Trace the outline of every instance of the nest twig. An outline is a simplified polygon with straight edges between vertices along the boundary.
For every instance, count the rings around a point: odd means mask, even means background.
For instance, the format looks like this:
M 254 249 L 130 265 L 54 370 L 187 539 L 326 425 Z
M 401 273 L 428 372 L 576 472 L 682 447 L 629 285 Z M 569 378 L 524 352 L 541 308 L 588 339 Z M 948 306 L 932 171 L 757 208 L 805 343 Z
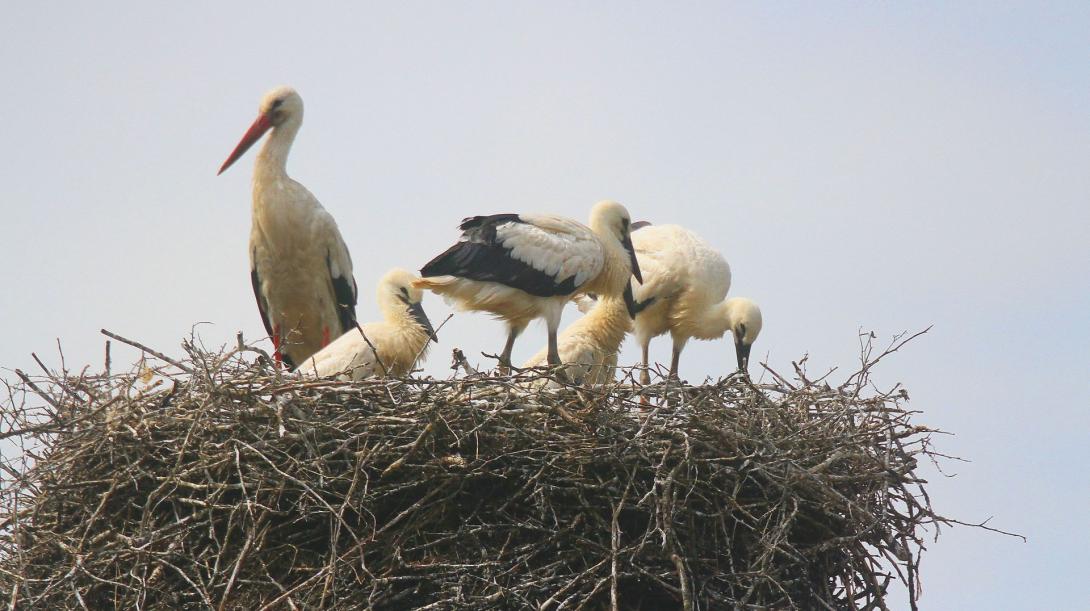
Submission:
M 672 381 L 640 387 L 630 371 L 614 386 L 540 388 L 541 371 L 525 371 L 516 376 L 382 379 L 348 382 L 287 378 L 265 359 L 247 360 L 243 349 L 214 355 L 187 344 L 188 358 L 120 374 L 53 373 L 9 385 L 1 418 L 22 455 L 4 464 L 0 497 L 0 588 L 10 608 L 248 609 L 715 609 L 727 608 L 882 609 L 892 584 L 903 584 L 914 607 L 925 531 L 946 521 L 933 512 L 916 468 L 935 431 L 911 424 L 903 390 L 878 391 L 869 387 L 869 364 L 885 355 L 868 354 L 863 369 L 839 389 L 804 377 L 757 386 L 739 375 L 696 387 Z

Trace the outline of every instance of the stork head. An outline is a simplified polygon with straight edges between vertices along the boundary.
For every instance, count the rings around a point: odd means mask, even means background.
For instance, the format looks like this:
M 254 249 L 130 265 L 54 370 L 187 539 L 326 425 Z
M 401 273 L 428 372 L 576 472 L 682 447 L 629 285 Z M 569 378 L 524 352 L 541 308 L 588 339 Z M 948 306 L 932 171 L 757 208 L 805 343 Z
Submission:
M 590 215 L 590 227 L 597 234 L 601 236 L 612 236 L 618 240 L 629 256 L 631 272 L 638 282 L 642 283 L 642 277 L 631 238 L 631 218 L 627 209 L 618 202 L 606 200 L 599 202 L 592 207 Z
M 400 268 L 391 269 L 380 281 L 377 290 L 377 300 L 386 318 L 397 320 L 406 317 L 421 328 L 434 342 L 439 340 L 422 306 L 423 291 L 412 284 L 418 277 L 408 271 Z
M 739 371 L 746 372 L 748 368 L 748 363 L 751 349 L 753 344 L 760 332 L 763 324 L 761 311 L 755 302 L 746 298 L 737 297 L 729 299 L 725 303 L 729 326 L 734 338 L 738 367 Z
M 221 174 L 237 160 L 270 129 L 281 126 L 290 122 L 297 125 L 301 122 L 303 114 L 303 102 L 298 93 L 290 87 L 283 86 L 274 89 L 265 94 L 260 103 L 258 116 L 221 167 L 217 174 Z

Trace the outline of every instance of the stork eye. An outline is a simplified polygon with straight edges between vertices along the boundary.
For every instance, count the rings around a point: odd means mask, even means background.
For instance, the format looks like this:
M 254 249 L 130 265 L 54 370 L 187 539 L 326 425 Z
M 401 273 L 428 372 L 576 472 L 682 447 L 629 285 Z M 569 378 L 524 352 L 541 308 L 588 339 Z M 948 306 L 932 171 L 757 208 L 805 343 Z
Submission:
M 277 109 L 283 104 L 284 100 L 282 99 L 277 99 L 272 102 L 271 107 L 273 110 Z
M 400 291 L 404 296 L 408 297 L 409 295 L 408 291 L 406 287 L 400 287 Z

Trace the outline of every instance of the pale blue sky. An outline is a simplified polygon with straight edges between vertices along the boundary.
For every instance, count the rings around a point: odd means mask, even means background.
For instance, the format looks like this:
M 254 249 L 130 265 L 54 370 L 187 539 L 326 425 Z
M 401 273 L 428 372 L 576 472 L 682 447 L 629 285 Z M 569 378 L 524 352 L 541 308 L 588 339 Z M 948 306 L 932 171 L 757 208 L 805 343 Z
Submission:
M 398 3 L 309 6 L 299 3 L 191 3 L 163 6 L 135 3 L 8 3 L 0 27 L 0 64 L 4 80 L 0 196 L 7 289 L 0 294 L 0 367 L 31 369 L 30 351 L 53 356 L 54 338 L 61 337 L 69 364 L 101 363 L 102 326 L 172 353 L 195 322 L 208 345 L 262 334 L 246 268 L 251 154 L 220 178 L 214 173 L 253 118 L 262 92 L 289 83 L 303 94 L 308 113 L 288 167 L 335 215 L 355 260 L 362 320 L 374 319 L 373 283 L 391 265 L 417 268 L 450 243 L 462 216 L 488 212 L 549 211 L 584 218 L 592 202 L 608 197 L 625 203 L 637 219 L 687 224 L 724 251 L 734 270 L 733 293 L 760 301 L 767 324 L 753 352 L 781 371 L 806 352 L 813 368 L 854 365 L 860 327 L 883 335 L 935 325 L 933 331 L 880 368 L 881 383 L 904 382 L 923 423 L 956 433 L 937 440 L 940 450 L 973 460 L 946 466 L 953 480 L 929 472 L 936 508 L 963 521 L 985 520 L 1029 536 L 1029 543 L 968 529 L 947 530 L 924 558 L 925 609 L 1066 608 L 1090 595 L 1085 575 L 1090 477 L 1084 464 L 1090 432 L 1090 3 L 805 3 Z M 500 348 L 502 328 L 481 315 L 457 315 L 444 329 L 425 371 L 445 377 L 452 346 L 473 354 Z M 681 371 L 690 381 L 723 372 L 734 360 L 730 342 L 690 344 Z M 515 357 L 526 358 L 544 344 L 544 329 L 535 325 L 519 341 Z M 450 309 L 430 296 L 424 304 L 436 322 Z M 659 339 L 652 355 L 665 359 L 669 348 Z

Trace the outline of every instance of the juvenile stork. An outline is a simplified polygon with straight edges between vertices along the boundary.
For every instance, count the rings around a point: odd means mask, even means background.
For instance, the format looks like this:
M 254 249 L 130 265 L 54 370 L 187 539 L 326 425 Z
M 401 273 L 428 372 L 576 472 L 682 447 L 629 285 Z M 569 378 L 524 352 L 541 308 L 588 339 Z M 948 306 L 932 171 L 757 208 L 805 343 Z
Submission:
M 423 358 L 429 341 L 437 339 L 431 324 L 421 305 L 422 290 L 413 286 L 416 276 L 403 269 L 392 269 L 380 280 L 377 290 L 377 301 L 384 320 L 362 324 L 359 329 L 354 327 L 306 360 L 298 369 L 305 375 L 315 375 L 319 377 L 344 377 L 355 380 L 382 374 L 401 376 L 409 372 L 419 358 Z
M 286 160 L 303 118 L 303 102 L 298 93 L 289 87 L 280 87 L 265 94 L 260 103 L 258 116 L 219 170 L 220 175 L 267 132 L 272 131 L 259 152 L 254 166 L 252 220 L 249 249 L 252 286 L 265 329 L 272 339 L 277 361 L 293 367 L 348 330 L 355 328 L 355 311 L 357 292 L 350 255 L 333 218 L 304 186 L 289 177 L 286 171 Z
M 604 296 L 621 296 L 631 277 L 642 278 L 630 237 L 630 214 L 620 203 L 603 200 L 592 207 L 588 227 L 564 217 L 539 214 L 500 214 L 466 218 L 459 226 L 463 234 L 457 243 L 425 265 L 416 284 L 444 296 L 463 310 L 488 312 L 507 322 L 508 336 L 500 360 L 501 369 L 509 369 L 514 341 L 530 321 L 540 317 L 545 319 L 548 332 L 547 361 L 555 366 L 561 363 L 557 347 L 557 330 L 564 305 L 576 295 L 591 292 Z
M 613 379 L 617 361 L 617 354 L 624 337 L 632 329 L 632 315 L 629 307 L 633 304 L 631 288 L 626 286 L 624 298 L 613 296 L 600 298 L 595 301 L 590 300 L 585 314 L 562 331 L 558 338 L 558 351 L 568 378 L 572 383 L 594 385 L 607 383 Z M 543 348 L 523 365 L 527 368 L 545 365 L 547 360 L 547 349 Z M 581 311 L 584 306 L 580 304 Z
M 729 329 L 734 337 L 738 370 L 746 372 L 751 348 L 762 327 L 761 311 L 753 301 L 743 298 L 724 299 L 731 284 L 731 270 L 724 257 L 691 231 L 676 225 L 646 226 L 641 221 L 631 236 L 645 273 L 645 283 L 633 290 L 636 303 L 635 335 L 642 352 L 641 382 L 648 384 L 649 340 L 668 331 L 674 339 L 670 375 L 677 378 L 680 353 L 690 338 L 707 340 L 721 338 Z

